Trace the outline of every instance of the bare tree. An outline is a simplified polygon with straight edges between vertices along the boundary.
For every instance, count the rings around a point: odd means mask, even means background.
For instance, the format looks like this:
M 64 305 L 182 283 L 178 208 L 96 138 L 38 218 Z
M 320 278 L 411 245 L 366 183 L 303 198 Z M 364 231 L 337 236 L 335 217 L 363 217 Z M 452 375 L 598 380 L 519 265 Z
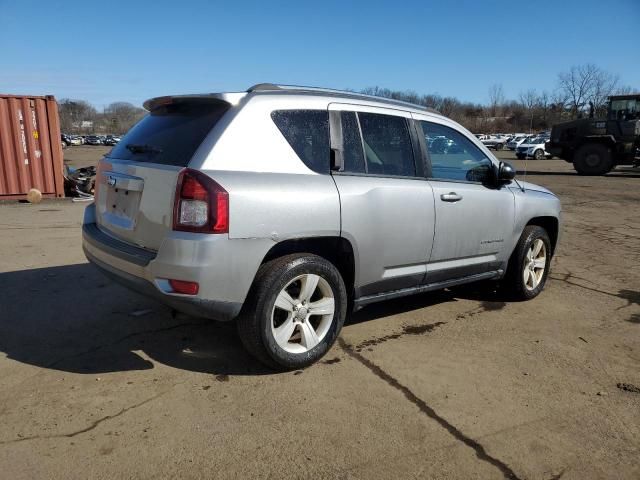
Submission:
M 594 112 L 596 116 L 606 116 L 608 101 L 608 97 L 614 94 L 618 86 L 619 81 L 619 77 L 598 69 L 593 78 L 592 87 L 589 96 L 589 100 L 592 104 L 594 108 Z
M 570 103 L 571 111 L 574 117 L 577 117 L 579 113 L 584 106 L 592 84 L 594 74 L 596 69 L 595 65 L 588 64 L 581 66 L 574 66 L 567 72 L 560 73 L 558 79 L 559 89 L 563 91 Z
M 135 106 L 127 102 L 114 102 L 107 106 L 104 110 L 105 129 L 109 132 L 119 134 L 123 133 L 130 129 L 134 124 L 144 116 L 145 110 Z
M 586 106 L 588 102 L 592 103 L 596 111 L 601 113 L 603 108 L 606 110 L 607 98 L 615 92 L 619 81 L 617 76 L 609 73 L 597 66 L 592 64 L 584 64 L 586 65 L 574 66 L 567 72 L 560 73 L 558 77 L 558 84 L 559 88 L 567 98 L 570 104 L 571 112 L 574 117 L 578 117 Z
M 536 104 L 538 97 L 535 89 L 530 89 L 524 92 L 521 92 L 519 96 L 521 104 L 526 111 L 530 120 L 529 125 L 530 134 L 532 132 L 533 128 L 534 108 Z
M 635 92 L 640 92 L 640 89 L 635 89 L 628 85 L 624 85 L 626 86 L 621 86 L 617 87 L 614 93 L 616 95 L 629 95 L 634 93 Z
M 65 98 L 58 101 L 61 130 L 66 133 L 78 133 L 81 131 L 83 122 L 94 122 L 98 113 L 95 108 L 87 102 L 83 100 L 76 100 Z
M 500 115 L 500 110 L 505 102 L 504 92 L 501 84 L 493 84 L 489 89 L 489 96 L 491 112 L 491 116 L 495 117 Z
M 542 123 L 545 129 L 548 127 L 548 118 L 550 110 L 551 101 L 550 100 L 550 96 L 547 91 L 543 91 L 536 99 L 536 104 L 541 114 L 542 118 Z

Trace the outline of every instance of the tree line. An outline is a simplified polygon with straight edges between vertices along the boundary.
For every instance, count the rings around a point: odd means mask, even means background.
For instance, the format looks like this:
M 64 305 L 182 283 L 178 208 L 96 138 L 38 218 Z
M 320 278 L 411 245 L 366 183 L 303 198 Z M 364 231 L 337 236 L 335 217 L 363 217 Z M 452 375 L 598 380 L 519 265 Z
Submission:
M 76 100 L 65 98 L 58 102 L 61 131 L 68 134 L 102 133 L 109 134 L 124 134 L 147 113 L 144 109 L 127 102 L 115 102 L 110 104 L 100 112 L 88 102 L 83 100 Z
M 460 123 L 475 133 L 520 132 L 532 132 L 549 129 L 553 124 L 589 115 L 591 108 L 595 116 L 606 116 L 607 99 L 610 95 L 631 93 L 635 90 L 622 84 L 618 75 L 612 74 L 593 64 L 587 64 L 572 67 L 567 71 L 558 74 L 555 89 L 551 91 L 539 91 L 533 88 L 521 91 L 516 99 L 506 99 L 501 83 L 492 85 L 488 92 L 488 103 L 484 104 L 461 101 L 457 98 L 435 94 L 419 94 L 413 91 L 402 91 L 376 87 L 365 88 L 361 93 L 400 100 L 432 108 Z M 100 112 L 89 103 L 83 100 L 67 99 L 59 100 L 59 109 L 61 128 L 64 133 L 100 133 L 123 134 L 145 115 L 146 110 L 126 102 L 113 102 Z
M 501 84 L 494 84 L 488 90 L 488 104 L 483 104 L 461 101 L 454 97 L 441 96 L 436 94 L 421 95 L 413 91 L 399 91 L 376 87 L 365 88 L 361 93 L 406 101 L 435 109 L 444 115 L 456 121 L 475 133 L 522 132 L 534 132 L 548 129 L 555 124 L 587 116 L 593 111 L 595 117 L 606 117 L 608 96 L 620 94 L 640 93 L 640 88 L 635 89 L 622 84 L 618 75 L 612 74 L 593 64 L 586 64 L 572 67 L 567 71 L 558 74 L 555 88 L 551 91 L 539 91 L 533 88 L 527 89 L 520 92 L 517 99 L 506 99 Z

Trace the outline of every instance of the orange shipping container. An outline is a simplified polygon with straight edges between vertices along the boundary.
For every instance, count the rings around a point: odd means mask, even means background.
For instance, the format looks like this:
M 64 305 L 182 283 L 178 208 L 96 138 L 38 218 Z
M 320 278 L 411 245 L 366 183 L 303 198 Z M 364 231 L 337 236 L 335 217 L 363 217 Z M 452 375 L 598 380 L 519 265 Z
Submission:
M 39 189 L 45 197 L 64 197 L 63 157 L 57 104 L 53 96 L 20 96 L 0 94 L 0 199 L 24 199 L 31 188 Z

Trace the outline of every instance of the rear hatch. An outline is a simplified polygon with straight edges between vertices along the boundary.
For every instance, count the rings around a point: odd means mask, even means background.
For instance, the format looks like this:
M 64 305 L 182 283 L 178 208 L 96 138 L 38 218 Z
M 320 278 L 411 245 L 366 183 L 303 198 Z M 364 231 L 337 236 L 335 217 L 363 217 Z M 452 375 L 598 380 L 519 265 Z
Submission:
M 126 242 L 152 250 L 158 250 L 167 232 L 172 229 L 174 198 L 179 172 L 188 165 L 195 152 L 210 131 L 229 108 L 229 104 L 218 98 L 189 96 L 185 97 L 164 97 L 147 103 L 150 112 L 124 136 L 118 144 L 100 161 L 97 174 L 95 199 L 97 223 L 100 229 Z

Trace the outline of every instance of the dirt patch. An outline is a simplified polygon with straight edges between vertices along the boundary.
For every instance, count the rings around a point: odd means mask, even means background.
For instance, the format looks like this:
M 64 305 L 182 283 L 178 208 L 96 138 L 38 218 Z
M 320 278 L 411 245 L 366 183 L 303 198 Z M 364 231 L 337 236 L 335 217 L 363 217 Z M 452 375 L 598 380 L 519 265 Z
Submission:
M 326 360 L 321 362 L 321 363 L 326 364 L 328 365 L 337 363 L 341 361 L 339 357 L 338 359 L 337 357 L 335 358 Z
M 618 383 L 617 386 L 621 390 L 633 393 L 640 393 L 640 387 L 638 387 L 632 384 L 628 383 Z
M 412 335 L 419 335 L 433 331 L 436 328 L 440 326 L 445 324 L 445 322 L 435 322 L 437 323 L 430 324 L 411 326 L 407 326 L 403 327 L 403 334 Z
M 355 351 L 360 352 L 366 347 L 370 352 L 372 347 L 388 341 L 398 339 L 406 335 L 420 335 L 431 332 L 436 328 L 447 323 L 445 322 L 437 322 L 433 323 L 420 325 L 410 325 L 404 326 L 402 332 L 387 335 L 380 337 L 367 340 L 360 343 L 355 346 Z

